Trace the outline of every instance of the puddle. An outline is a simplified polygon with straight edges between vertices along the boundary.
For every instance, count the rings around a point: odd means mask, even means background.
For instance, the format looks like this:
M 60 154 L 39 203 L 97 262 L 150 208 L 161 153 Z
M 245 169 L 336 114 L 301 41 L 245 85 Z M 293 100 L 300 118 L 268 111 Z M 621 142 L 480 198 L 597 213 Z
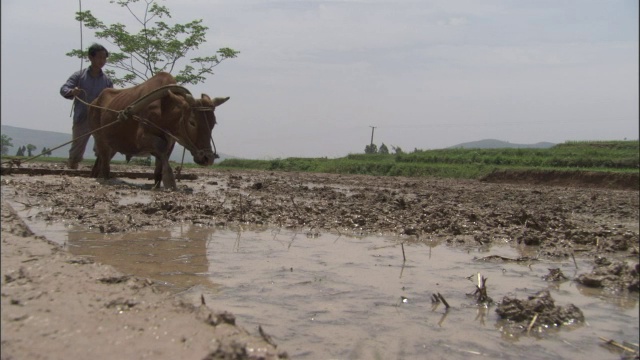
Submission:
M 494 263 L 472 260 L 489 255 L 498 255 L 512 258 L 536 254 L 507 246 L 495 246 L 489 249 L 454 249 L 439 243 L 404 243 L 406 262 L 398 238 L 372 237 L 350 237 L 327 233 L 310 236 L 288 230 L 224 229 L 190 226 L 125 234 L 102 234 L 98 232 L 75 231 L 60 224 L 45 224 L 27 220 L 32 230 L 66 246 L 71 253 L 111 265 L 123 272 L 160 281 L 166 289 L 190 297 L 197 304 L 202 294 L 211 308 L 230 311 L 236 315 L 239 324 L 257 335 L 259 326 L 295 359 L 370 359 L 431 358 L 466 359 L 472 356 L 485 358 L 553 359 L 564 358 L 619 358 L 620 354 L 603 347 L 600 337 L 636 343 L 639 335 L 638 294 L 618 296 L 582 287 L 571 281 L 555 284 L 541 280 L 550 268 L 559 268 L 570 278 L 591 270 L 590 262 L 577 259 L 577 270 L 573 262 Z M 540 336 L 503 332 L 494 306 L 478 308 L 467 294 L 475 291 L 475 284 L 467 278 L 479 272 L 487 278 L 488 295 L 498 302 L 505 296 L 523 298 L 548 288 L 557 305 L 575 304 L 585 314 L 586 324 L 552 331 Z M 432 304 L 431 295 L 439 292 L 451 306 L 449 310 Z

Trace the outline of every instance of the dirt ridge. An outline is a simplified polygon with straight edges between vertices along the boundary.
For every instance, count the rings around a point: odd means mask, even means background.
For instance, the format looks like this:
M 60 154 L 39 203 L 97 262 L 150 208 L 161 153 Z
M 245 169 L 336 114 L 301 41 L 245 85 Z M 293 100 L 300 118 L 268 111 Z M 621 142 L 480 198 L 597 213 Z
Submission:
M 634 173 L 601 172 L 585 171 L 531 170 L 496 170 L 491 173 L 483 177 L 481 181 L 497 183 L 532 184 L 541 184 L 557 186 L 588 187 L 595 188 L 640 190 L 640 173 Z

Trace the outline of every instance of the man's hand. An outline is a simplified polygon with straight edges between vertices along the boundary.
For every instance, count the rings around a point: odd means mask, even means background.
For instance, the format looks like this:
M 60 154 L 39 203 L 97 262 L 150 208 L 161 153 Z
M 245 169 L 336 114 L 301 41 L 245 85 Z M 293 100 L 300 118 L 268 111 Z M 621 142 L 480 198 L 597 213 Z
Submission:
M 82 90 L 76 87 L 75 88 L 71 90 L 68 94 L 69 97 L 75 97 L 80 95 L 82 91 Z

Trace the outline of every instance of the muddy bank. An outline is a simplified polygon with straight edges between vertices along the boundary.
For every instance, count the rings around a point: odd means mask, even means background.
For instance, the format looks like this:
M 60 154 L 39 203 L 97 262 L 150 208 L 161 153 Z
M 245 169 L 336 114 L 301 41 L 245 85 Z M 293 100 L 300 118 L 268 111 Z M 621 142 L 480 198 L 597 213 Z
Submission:
M 151 280 L 125 276 L 110 267 L 72 256 L 44 238 L 34 236 L 3 200 L 2 205 L 1 275 L 2 279 L 1 305 L 2 310 L 1 359 L 138 359 L 151 358 L 174 359 L 270 359 L 287 358 L 286 353 L 277 349 L 258 335 L 250 333 L 236 324 L 233 315 L 220 311 L 211 310 L 206 304 L 189 304 L 156 291 Z
M 640 176 L 638 172 L 632 173 L 589 172 L 583 171 L 546 171 L 524 170 L 520 171 L 516 170 L 497 170 L 481 179 L 484 181 L 498 183 L 529 184 L 537 184 L 557 186 L 587 187 L 596 188 L 639 190 L 640 186 Z

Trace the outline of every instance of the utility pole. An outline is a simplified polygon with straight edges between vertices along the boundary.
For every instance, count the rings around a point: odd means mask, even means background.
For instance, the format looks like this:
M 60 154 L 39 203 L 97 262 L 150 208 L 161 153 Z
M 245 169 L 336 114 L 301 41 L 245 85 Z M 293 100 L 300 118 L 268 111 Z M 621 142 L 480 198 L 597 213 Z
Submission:
M 368 126 L 372 128 L 371 141 L 370 146 L 374 145 L 373 144 L 374 131 L 376 127 L 374 126 Z

